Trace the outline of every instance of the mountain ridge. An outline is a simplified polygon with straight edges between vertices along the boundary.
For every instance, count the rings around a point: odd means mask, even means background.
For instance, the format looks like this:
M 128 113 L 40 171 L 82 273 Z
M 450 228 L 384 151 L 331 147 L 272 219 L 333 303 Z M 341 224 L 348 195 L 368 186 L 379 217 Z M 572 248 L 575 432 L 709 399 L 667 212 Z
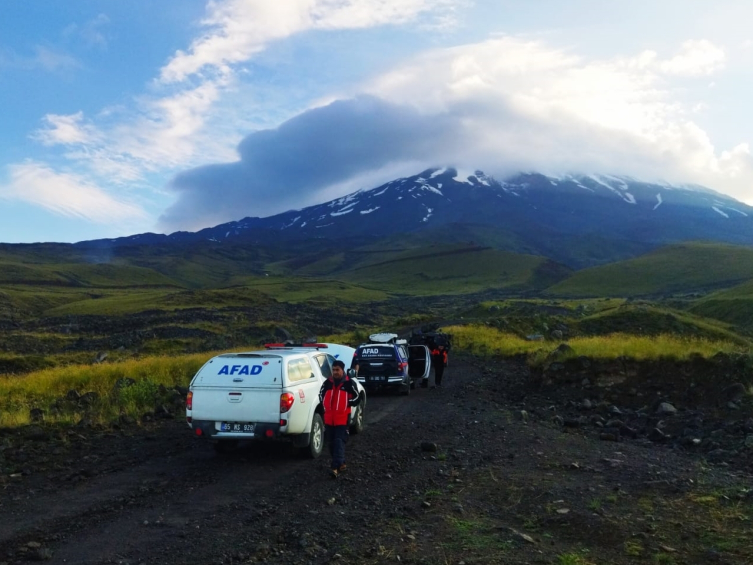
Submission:
M 699 185 L 672 185 L 668 183 L 650 183 L 625 176 L 605 175 L 565 175 L 556 177 L 535 173 L 520 173 L 500 181 L 478 170 L 468 173 L 450 167 L 428 169 L 416 175 L 393 180 L 371 189 L 362 189 L 330 201 L 265 217 L 249 217 L 192 232 L 181 231 L 166 235 L 148 233 L 119 238 L 78 242 L 79 247 L 115 247 L 129 245 L 170 245 L 205 241 L 220 245 L 237 243 L 262 245 L 300 240 L 328 240 L 362 244 L 396 236 L 416 237 L 433 231 L 441 239 L 452 242 L 454 237 L 481 237 L 481 246 L 497 239 L 495 247 L 512 251 L 539 254 L 579 268 L 627 258 L 669 243 L 704 240 L 746 245 L 753 245 L 753 207 Z M 603 245 L 592 245 L 599 238 Z

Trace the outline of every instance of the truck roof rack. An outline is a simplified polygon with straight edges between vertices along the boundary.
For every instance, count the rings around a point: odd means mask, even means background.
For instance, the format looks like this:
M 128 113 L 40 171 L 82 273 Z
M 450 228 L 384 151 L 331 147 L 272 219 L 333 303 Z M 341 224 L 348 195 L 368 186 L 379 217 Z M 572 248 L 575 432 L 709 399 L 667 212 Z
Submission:
M 376 333 L 369 335 L 369 340 L 373 343 L 395 343 L 398 337 L 398 335 L 394 333 L 388 333 Z

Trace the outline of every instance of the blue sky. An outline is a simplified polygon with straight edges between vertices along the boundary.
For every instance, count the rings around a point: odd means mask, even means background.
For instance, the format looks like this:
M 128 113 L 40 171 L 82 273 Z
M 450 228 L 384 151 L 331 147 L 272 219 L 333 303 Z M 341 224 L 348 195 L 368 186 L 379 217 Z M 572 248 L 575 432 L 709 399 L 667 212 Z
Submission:
M 520 171 L 622 174 L 648 180 L 700 183 L 753 205 L 753 159 L 751 155 L 753 80 L 753 5 L 731 0 L 631 0 L 287 0 L 174 0 L 118 2 L 107 0 L 3 2 L 0 19 L 0 242 L 76 241 L 154 231 L 194 230 L 247 216 L 262 216 L 312 204 L 436 165 L 481 170 L 498 177 Z

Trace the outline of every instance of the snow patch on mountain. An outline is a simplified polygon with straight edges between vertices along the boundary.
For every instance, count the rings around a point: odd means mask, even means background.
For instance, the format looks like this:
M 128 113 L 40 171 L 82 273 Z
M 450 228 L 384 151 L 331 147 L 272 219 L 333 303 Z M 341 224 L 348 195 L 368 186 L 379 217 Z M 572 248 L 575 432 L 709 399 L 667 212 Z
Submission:
M 491 187 L 491 182 L 489 181 L 494 179 L 491 179 L 480 171 L 476 171 L 475 176 L 478 182 L 483 185 L 489 187 Z
M 420 188 L 427 191 L 433 192 L 441 196 L 445 196 L 444 195 L 441 191 L 434 187 L 428 184 L 423 184 Z
M 328 204 L 329 207 L 336 207 L 346 205 L 356 200 L 357 198 L 363 191 L 359 190 L 355 192 L 333 201 Z
M 724 212 L 715 206 L 712 206 L 712 209 L 721 215 L 726 218 L 729 218 L 729 215 Z
M 619 177 L 608 175 L 602 175 L 601 178 L 603 179 L 607 179 L 615 184 L 617 189 L 620 190 L 627 191 L 628 187 L 627 183 Z
M 301 219 L 301 216 L 296 216 L 292 221 L 287 224 L 285 224 L 280 228 L 282 229 L 286 229 L 293 226 L 294 225 Z M 242 226 L 245 228 L 246 228 L 246 226 Z
M 607 183 L 602 181 L 598 176 L 594 175 L 588 175 L 587 178 L 588 178 L 597 184 L 608 189 L 613 192 L 619 195 L 620 194 L 619 190 Z
M 637 204 L 635 197 L 631 193 L 627 192 L 629 186 L 622 178 L 609 175 L 589 175 L 588 178 L 597 184 L 608 189 L 617 195 L 626 202 L 630 204 Z
M 476 176 L 474 172 L 466 170 L 464 171 L 460 169 L 456 169 L 456 176 L 452 179 L 460 183 L 466 183 L 464 184 L 474 185 L 468 178 L 472 176 Z
M 381 206 L 376 206 L 376 207 L 365 210 L 360 211 L 360 214 L 365 215 L 365 214 L 369 214 L 381 208 Z
M 355 210 L 352 208 L 347 208 L 349 209 L 345 209 L 338 211 L 337 211 L 330 213 L 330 216 L 335 217 L 344 215 L 352 212 Z
M 657 193 L 656 196 L 657 200 L 657 204 L 653 207 L 653 210 L 656 210 L 663 202 L 662 197 L 660 193 Z

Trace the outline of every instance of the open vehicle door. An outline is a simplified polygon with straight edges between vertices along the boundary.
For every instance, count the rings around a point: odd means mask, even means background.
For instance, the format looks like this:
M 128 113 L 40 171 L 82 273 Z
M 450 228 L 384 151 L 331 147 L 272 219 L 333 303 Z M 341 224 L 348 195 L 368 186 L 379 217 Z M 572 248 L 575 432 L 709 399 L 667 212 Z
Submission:
M 411 378 L 411 385 L 417 381 L 426 381 L 429 377 L 431 366 L 430 350 L 424 345 L 408 345 L 409 362 L 409 374 Z

